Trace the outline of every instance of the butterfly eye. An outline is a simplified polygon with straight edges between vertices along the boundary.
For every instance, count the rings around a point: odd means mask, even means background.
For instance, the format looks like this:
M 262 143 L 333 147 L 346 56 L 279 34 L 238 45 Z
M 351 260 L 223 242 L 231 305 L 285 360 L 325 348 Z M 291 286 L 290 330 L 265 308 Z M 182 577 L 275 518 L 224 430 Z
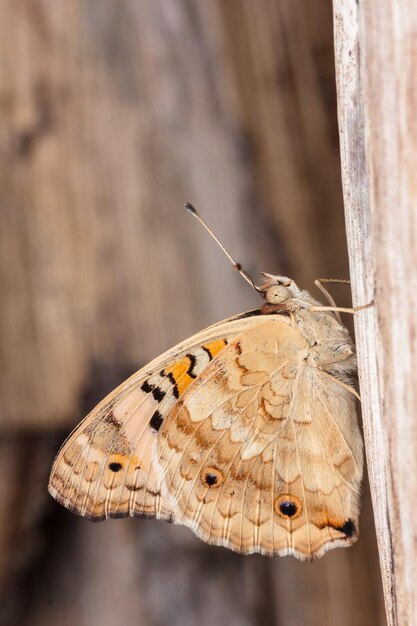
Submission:
M 203 470 L 201 477 L 203 482 L 207 487 L 212 488 L 218 487 L 223 481 L 223 474 L 217 469 L 212 467 L 208 467 Z
M 286 518 L 291 518 L 293 519 L 297 517 L 301 514 L 302 507 L 301 503 L 297 497 L 291 495 L 286 494 L 279 496 L 275 502 L 275 510 L 281 517 Z
M 271 287 L 266 291 L 266 299 L 268 303 L 275 304 L 279 304 L 284 302 L 288 300 L 292 297 L 291 291 L 287 287 L 283 285 L 275 285 Z

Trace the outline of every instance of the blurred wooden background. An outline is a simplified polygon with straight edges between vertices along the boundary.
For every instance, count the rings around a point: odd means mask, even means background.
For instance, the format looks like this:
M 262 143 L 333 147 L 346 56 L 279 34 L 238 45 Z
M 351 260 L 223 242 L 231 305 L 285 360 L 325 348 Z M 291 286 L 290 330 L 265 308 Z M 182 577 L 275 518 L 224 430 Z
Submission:
M 130 373 L 178 341 L 221 318 L 257 306 L 257 297 L 230 267 L 214 244 L 182 208 L 183 201 L 193 201 L 239 261 L 257 276 L 260 270 L 288 274 L 309 289 L 317 276 L 348 276 L 341 190 L 335 95 L 331 0 L 211 0 L 141 0 L 54 2 L 50 0 L 4 0 L 0 5 L 0 260 L 1 315 L 0 516 L 0 621 L 2 625 L 47 626 L 54 624 L 111 626 L 117 623 L 149 625 L 304 625 L 373 626 L 385 623 L 372 513 L 367 488 L 363 498 L 360 541 L 351 549 L 332 552 L 311 565 L 289 558 L 240 557 L 221 548 L 207 547 L 185 529 L 153 521 L 129 520 L 92 524 L 63 510 L 45 492 L 52 458 L 66 434 L 98 400 Z M 339 300 L 349 301 L 346 290 L 337 294 Z

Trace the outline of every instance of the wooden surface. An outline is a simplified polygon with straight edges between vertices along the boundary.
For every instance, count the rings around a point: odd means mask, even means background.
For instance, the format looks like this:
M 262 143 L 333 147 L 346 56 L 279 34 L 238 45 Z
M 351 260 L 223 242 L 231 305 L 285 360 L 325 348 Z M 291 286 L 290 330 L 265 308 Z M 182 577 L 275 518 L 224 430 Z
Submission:
M 0 153 L 0 282 L 2 297 L 0 465 L 5 477 L 0 499 L 0 623 L 28 625 L 140 623 L 146 625 L 206 624 L 367 625 L 385 624 L 370 498 L 364 490 L 360 540 L 352 549 L 330 553 L 317 563 L 306 564 L 290 559 L 243 558 L 219 548 L 207 548 L 187 530 L 152 521 L 129 520 L 93 525 L 66 512 L 46 495 L 47 477 L 54 453 L 73 425 L 118 382 L 163 350 L 210 323 L 259 304 L 256 296 L 229 266 L 213 242 L 181 208 L 185 200 L 195 203 L 234 255 L 257 278 L 260 270 L 289 274 L 308 289 L 319 275 L 346 277 L 348 273 L 339 164 L 330 1 L 276 0 L 201 3 L 189 0 L 133 0 L 69 3 L 7 0 L 0 5 L 0 107 L 2 118 Z M 350 301 L 347 291 L 335 293 L 342 304 Z
M 417 497 L 417 381 L 415 366 L 417 346 L 415 319 L 417 285 L 416 268 L 417 134 L 416 130 L 417 90 L 415 78 L 417 71 L 416 39 L 417 9 L 413 2 L 383 0 L 378 3 L 357 3 L 353 0 L 336 0 L 334 4 L 336 63 L 338 82 L 338 102 L 344 195 L 354 304 L 375 301 L 374 307 L 357 316 L 355 321 L 366 448 L 388 624 L 405 626 L 417 623 L 417 531 L 413 522 Z

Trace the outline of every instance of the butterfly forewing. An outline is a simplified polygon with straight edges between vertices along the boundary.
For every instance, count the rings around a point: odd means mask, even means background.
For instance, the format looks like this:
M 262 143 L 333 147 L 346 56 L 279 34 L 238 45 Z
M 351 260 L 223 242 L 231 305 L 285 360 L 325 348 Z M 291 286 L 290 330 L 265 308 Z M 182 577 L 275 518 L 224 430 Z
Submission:
M 161 493 L 161 476 L 154 465 L 154 449 L 159 430 L 165 419 L 185 390 L 202 372 L 231 339 L 256 322 L 256 316 L 246 314 L 239 318 L 232 318 L 209 328 L 172 349 L 135 374 L 100 403 L 75 430 L 63 445 L 54 462 L 48 487 L 51 494 L 62 504 L 74 512 L 94 520 L 131 515 L 143 515 L 176 521 L 175 503 L 166 501 Z

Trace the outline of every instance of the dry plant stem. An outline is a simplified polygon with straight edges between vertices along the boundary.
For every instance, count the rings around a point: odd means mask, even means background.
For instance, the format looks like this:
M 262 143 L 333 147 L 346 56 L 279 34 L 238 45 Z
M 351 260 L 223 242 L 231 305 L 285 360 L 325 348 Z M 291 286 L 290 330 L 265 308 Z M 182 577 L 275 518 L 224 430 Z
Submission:
M 416 372 L 417 336 L 415 330 L 417 241 L 416 190 L 417 134 L 416 130 L 417 86 L 415 79 L 417 68 L 415 33 L 417 29 L 417 4 L 409 0 L 381 0 L 375 3 L 352 0 L 334 0 L 334 25 L 341 159 L 348 245 L 350 259 L 353 302 L 367 302 L 375 296 L 375 306 L 355 318 L 355 326 L 366 452 L 377 536 L 388 626 L 411 626 L 417 623 L 417 528 L 415 522 L 415 504 L 417 500 L 417 390 Z

